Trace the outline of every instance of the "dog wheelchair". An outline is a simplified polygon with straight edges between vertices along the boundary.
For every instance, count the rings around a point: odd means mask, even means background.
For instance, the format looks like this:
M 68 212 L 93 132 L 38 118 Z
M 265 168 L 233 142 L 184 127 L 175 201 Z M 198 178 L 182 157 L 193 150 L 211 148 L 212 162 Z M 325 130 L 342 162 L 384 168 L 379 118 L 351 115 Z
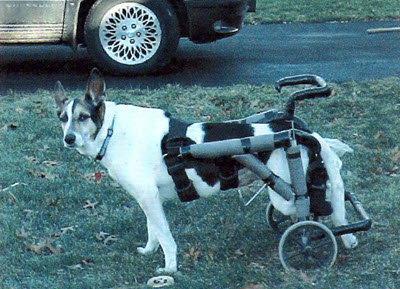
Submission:
M 336 236 L 368 230 L 371 226 L 371 220 L 354 193 L 345 192 L 345 200 L 352 205 L 359 221 L 347 225 L 331 228 L 319 222 L 320 217 L 327 216 L 332 213 L 332 208 L 326 198 L 326 189 L 327 173 L 320 155 L 321 147 L 319 142 L 306 127 L 305 123 L 294 116 L 296 102 L 302 100 L 330 96 L 331 90 L 321 77 L 313 75 L 304 75 L 280 79 L 277 83 L 276 88 L 279 93 L 284 86 L 311 85 L 311 88 L 302 89 L 291 94 L 284 112 L 273 110 L 258 114 L 239 120 L 229 121 L 234 123 L 251 124 L 257 123 L 281 125 L 284 129 L 274 133 L 249 137 L 223 140 L 179 146 L 179 155 L 180 159 L 215 159 L 223 157 L 232 158 L 255 174 L 268 186 L 287 201 L 295 202 L 295 215 L 286 216 L 280 212 L 269 202 L 266 212 L 267 223 L 275 232 L 283 233 L 279 245 L 279 258 L 284 268 L 288 270 L 300 270 L 329 268 L 334 264 L 337 254 L 337 247 Z M 271 171 L 257 155 L 261 152 L 269 154 L 273 151 L 280 148 L 284 149 L 288 163 L 291 185 Z M 309 152 L 309 163 L 308 172 L 304 172 L 300 151 L 300 146 L 306 146 Z

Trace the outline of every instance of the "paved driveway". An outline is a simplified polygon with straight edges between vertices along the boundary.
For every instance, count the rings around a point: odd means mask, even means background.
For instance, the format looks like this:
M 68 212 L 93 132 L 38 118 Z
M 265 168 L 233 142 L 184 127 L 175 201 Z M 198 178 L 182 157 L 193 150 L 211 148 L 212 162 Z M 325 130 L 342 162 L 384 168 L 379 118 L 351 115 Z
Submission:
M 400 26 L 400 21 L 385 22 L 326 23 L 316 24 L 283 24 L 247 26 L 239 33 L 233 37 L 221 40 L 210 44 L 196 45 L 184 39 L 181 41 L 177 57 L 168 69 L 159 75 L 130 77 L 107 76 L 108 87 L 119 88 L 156 88 L 169 83 L 177 83 L 183 85 L 224 86 L 234 84 L 255 84 L 272 83 L 279 78 L 295 74 L 310 73 L 318 74 L 332 82 L 344 82 L 353 80 L 376 79 L 400 75 L 400 33 L 367 34 L 366 30 L 370 28 Z M 29 48 L 21 47 L 0 47 L 0 94 L 9 89 L 20 91 L 26 91 L 40 89 L 51 89 L 57 80 L 61 80 L 68 89 L 83 88 L 88 74 L 92 66 L 86 58 L 85 50 L 81 49 L 77 58 L 74 58 L 69 48 L 62 46 L 34 46 Z

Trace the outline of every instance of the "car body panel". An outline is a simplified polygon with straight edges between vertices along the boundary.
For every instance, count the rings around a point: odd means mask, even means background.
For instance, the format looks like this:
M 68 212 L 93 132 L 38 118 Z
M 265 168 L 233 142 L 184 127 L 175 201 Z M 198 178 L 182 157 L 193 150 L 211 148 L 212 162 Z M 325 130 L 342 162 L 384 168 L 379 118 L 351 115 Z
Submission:
M 185 0 L 188 13 L 189 37 L 190 40 L 196 43 L 204 43 L 211 42 L 216 40 L 234 35 L 241 29 L 245 13 L 246 13 L 249 8 L 248 0 Z
M 63 30 L 65 6 L 67 0 L 0 0 L 0 42 L 7 43 L 31 43 L 54 42 L 60 42 Z
M 82 0 L 66 0 L 65 11 L 64 23 L 63 27 L 62 42 L 67 44 L 72 47 L 75 52 L 78 43 L 77 42 L 77 34 L 79 21 L 78 16 L 79 18 L 79 11 L 81 6 Z

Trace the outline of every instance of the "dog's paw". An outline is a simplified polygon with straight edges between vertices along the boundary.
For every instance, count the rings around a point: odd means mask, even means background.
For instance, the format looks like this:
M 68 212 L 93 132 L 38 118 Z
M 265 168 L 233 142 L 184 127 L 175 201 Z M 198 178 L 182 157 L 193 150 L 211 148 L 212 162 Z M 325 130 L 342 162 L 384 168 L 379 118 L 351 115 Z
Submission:
M 345 234 L 347 235 L 342 235 L 341 237 L 345 247 L 348 249 L 352 249 L 356 247 L 358 245 L 358 241 L 356 237 L 352 234 Z
M 148 255 L 154 253 L 157 249 L 158 247 L 153 248 L 141 247 L 137 247 L 137 251 L 141 254 L 144 255 Z
M 162 268 L 158 268 L 156 271 L 157 274 L 172 274 L 177 272 L 177 268 L 176 266 L 174 267 L 168 268 L 166 267 Z

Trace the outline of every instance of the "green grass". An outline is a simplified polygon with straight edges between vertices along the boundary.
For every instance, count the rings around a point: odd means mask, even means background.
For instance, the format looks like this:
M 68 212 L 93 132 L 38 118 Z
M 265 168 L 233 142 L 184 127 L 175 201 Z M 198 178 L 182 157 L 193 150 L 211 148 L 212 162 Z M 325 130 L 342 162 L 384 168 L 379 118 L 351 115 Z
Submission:
M 335 92 L 331 98 L 305 102 L 298 106 L 298 114 L 325 137 L 339 138 L 354 147 L 355 153 L 345 156 L 343 173 L 347 189 L 356 192 L 374 221 L 371 231 L 357 234 L 360 246 L 353 250 L 346 250 L 340 244 L 337 264 L 329 271 L 315 275 L 305 274 L 291 275 L 284 271 L 278 259 L 277 249 L 280 237 L 266 229 L 264 210 L 269 198 L 264 194 L 248 207 L 243 206 L 235 190 L 207 199 L 203 199 L 187 204 L 169 202 L 165 204 L 172 231 L 178 244 L 179 273 L 174 276 L 176 284 L 173 288 L 243 288 L 250 283 L 263 285 L 267 288 L 400 288 L 400 252 L 399 233 L 400 229 L 399 162 L 399 141 L 400 79 L 387 79 L 379 81 L 333 85 Z M 146 241 L 145 217 L 136 202 L 105 175 L 97 184 L 91 177 L 103 169 L 87 158 L 62 146 L 60 128 L 55 115 L 51 91 L 41 91 L 31 94 L 9 93 L 0 97 L 0 186 L 4 189 L 17 182 L 23 184 L 0 192 L 0 288 L 147 288 L 145 284 L 163 262 L 163 257 L 160 251 L 149 257 L 140 256 L 135 249 Z M 114 101 L 146 106 L 160 107 L 187 121 L 213 121 L 237 118 L 274 107 L 281 107 L 288 93 L 277 95 L 271 86 L 234 86 L 222 88 L 181 87 L 172 85 L 156 90 L 108 91 L 108 98 Z M 103 231 L 117 238 L 105 243 L 95 235 Z M 48 244 L 36 253 L 26 248 L 47 240 Z M 98 204 L 92 208 L 84 208 L 88 201 Z M 244 193 L 247 199 L 256 188 Z M 78 95 L 82 92 L 72 91 L 71 95 Z
M 381 20 L 391 20 L 400 18 L 400 0 L 395 0 L 388 1 L 372 0 L 331 1 L 329 0 L 301 0 L 297 1 L 283 0 L 279 1 L 261 0 L 257 0 L 257 13 L 249 13 L 246 19 L 246 23 L 293 23 L 338 21 L 358 21 Z

